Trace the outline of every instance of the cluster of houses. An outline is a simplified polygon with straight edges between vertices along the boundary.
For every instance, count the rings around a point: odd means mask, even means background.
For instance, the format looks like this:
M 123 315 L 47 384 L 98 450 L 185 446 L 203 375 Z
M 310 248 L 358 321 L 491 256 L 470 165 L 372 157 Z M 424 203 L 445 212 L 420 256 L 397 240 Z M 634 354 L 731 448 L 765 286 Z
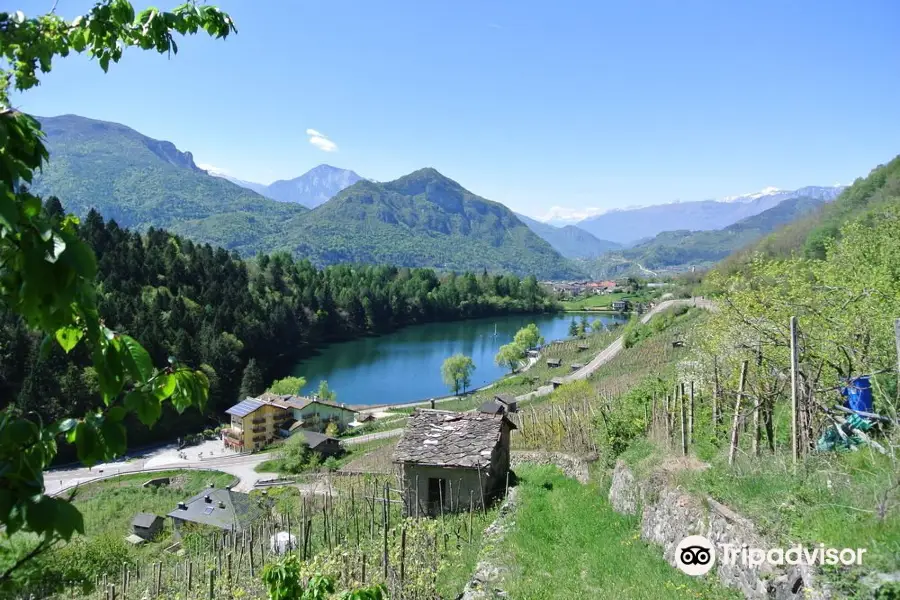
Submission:
M 576 296 L 588 293 L 596 294 L 600 295 L 615 292 L 621 290 L 621 286 L 617 286 L 616 282 L 611 280 L 604 281 L 567 281 L 559 282 L 549 281 L 541 282 L 541 284 L 559 294 Z
M 407 426 L 396 447 L 393 459 L 403 492 L 405 511 L 410 516 L 434 516 L 444 513 L 464 511 L 485 506 L 504 493 L 509 484 L 510 462 L 510 434 L 516 427 L 509 415 L 517 411 L 517 402 L 513 395 L 499 394 L 476 411 L 456 412 L 419 408 L 409 417 Z M 202 527 L 233 534 L 243 532 L 266 511 L 265 496 L 255 498 L 227 487 L 218 489 L 211 484 L 208 488 L 178 504 L 167 516 L 171 520 L 174 537 L 178 540 L 187 526 Z M 267 433 L 274 428 L 280 433 L 291 430 L 281 411 L 299 411 L 301 417 L 320 410 L 316 417 L 306 416 L 305 421 L 290 412 L 294 422 L 317 423 L 343 422 L 345 428 L 353 418 L 341 407 L 327 403 L 313 409 L 308 408 L 319 401 L 306 403 L 271 395 L 264 398 L 246 400 L 231 409 L 232 429 L 239 428 L 237 439 L 242 440 L 244 427 L 268 424 Z M 155 539 L 164 528 L 165 517 L 143 512 L 134 516 L 128 540 L 135 545 Z M 305 435 L 330 439 L 317 432 L 296 428 Z

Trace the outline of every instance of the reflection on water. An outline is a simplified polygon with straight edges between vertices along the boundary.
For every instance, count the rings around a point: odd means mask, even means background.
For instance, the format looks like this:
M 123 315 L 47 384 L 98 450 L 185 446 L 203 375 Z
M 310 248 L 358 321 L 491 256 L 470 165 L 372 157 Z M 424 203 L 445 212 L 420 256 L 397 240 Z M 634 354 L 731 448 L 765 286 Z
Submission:
M 573 314 L 519 315 L 446 323 L 435 323 L 410 327 L 381 337 L 364 338 L 328 346 L 319 354 L 298 364 L 294 374 L 306 377 L 308 384 L 303 392 L 313 392 L 323 379 L 327 380 L 330 388 L 337 392 L 339 402 L 350 404 L 391 404 L 408 402 L 446 395 L 450 392 L 441 379 L 440 368 L 446 358 L 456 353 L 462 353 L 472 357 L 476 367 L 472 380 L 472 387 L 484 385 L 503 376 L 506 370 L 494 364 L 494 358 L 500 346 L 511 341 L 516 331 L 529 323 L 536 323 L 547 341 L 566 338 Z M 590 314 L 589 320 L 601 319 L 604 323 L 622 322 L 622 318 L 615 315 Z

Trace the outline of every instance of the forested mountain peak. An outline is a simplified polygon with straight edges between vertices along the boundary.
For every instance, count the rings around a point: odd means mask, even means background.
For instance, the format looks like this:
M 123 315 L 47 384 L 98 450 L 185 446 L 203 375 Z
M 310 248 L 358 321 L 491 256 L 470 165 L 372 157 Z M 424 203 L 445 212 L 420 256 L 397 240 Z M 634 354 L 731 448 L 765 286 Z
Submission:
M 118 135 L 124 136 L 142 145 L 161 160 L 176 167 L 198 172 L 203 172 L 195 163 L 191 152 L 178 150 L 172 142 L 150 138 L 122 124 L 83 117 L 71 114 L 54 117 L 42 117 L 38 118 L 46 135 L 50 138 L 64 135 L 86 141 L 95 136 Z
M 283 247 L 300 256 L 309 256 L 314 263 L 352 262 L 385 263 L 406 266 L 430 266 L 451 270 L 467 269 L 529 273 L 548 278 L 572 276 L 576 270 L 548 244 L 529 229 L 505 206 L 473 194 L 457 182 L 430 168 L 424 168 L 387 183 L 360 180 L 294 223 Z
M 160 226 L 199 242 L 211 243 L 247 255 L 284 249 L 319 266 L 342 262 L 388 264 L 461 271 L 469 269 L 534 274 L 542 278 L 568 277 L 577 273 L 573 266 L 518 220 L 506 206 L 479 197 L 432 168 L 421 169 L 391 182 L 379 183 L 361 179 L 353 172 L 322 164 L 297 180 L 283 182 L 289 194 L 309 194 L 325 203 L 310 211 L 295 201 L 281 202 L 269 199 L 197 167 L 192 156 L 166 141 L 155 140 L 122 125 L 68 115 L 43 119 L 51 160 L 32 186 L 38 194 L 58 196 L 66 210 L 83 217 L 91 208 L 122 226 L 140 230 Z M 325 202 L 329 189 L 344 190 Z

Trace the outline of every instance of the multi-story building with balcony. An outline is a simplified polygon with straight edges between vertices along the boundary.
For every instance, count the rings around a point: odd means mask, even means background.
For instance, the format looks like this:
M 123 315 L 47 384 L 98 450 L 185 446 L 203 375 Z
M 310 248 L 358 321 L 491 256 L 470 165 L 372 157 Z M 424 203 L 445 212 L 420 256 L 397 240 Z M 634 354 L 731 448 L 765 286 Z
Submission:
M 248 398 L 225 411 L 231 417 L 231 425 L 224 433 L 224 441 L 227 446 L 240 450 L 257 450 L 267 445 L 279 437 L 286 437 L 299 430 L 323 432 L 330 423 L 334 423 L 339 431 L 343 431 L 356 418 L 356 412 L 344 406 L 324 401 L 314 398 L 266 393 L 257 398 Z

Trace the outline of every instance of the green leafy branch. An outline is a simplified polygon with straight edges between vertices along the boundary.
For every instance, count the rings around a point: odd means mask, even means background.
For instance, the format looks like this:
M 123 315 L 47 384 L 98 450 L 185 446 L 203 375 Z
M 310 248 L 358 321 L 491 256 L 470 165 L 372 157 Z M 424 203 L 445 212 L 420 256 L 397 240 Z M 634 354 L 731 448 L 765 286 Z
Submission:
M 69 501 L 44 495 L 43 470 L 52 463 L 60 436 L 75 445 L 79 460 L 88 466 L 119 456 L 126 452 L 125 416 L 133 412 L 144 425 L 151 426 L 160 418 L 166 400 L 180 413 L 191 406 L 205 407 L 210 385 L 204 373 L 179 366 L 171 358 L 164 368 L 155 368 L 146 350 L 135 339 L 107 328 L 98 312 L 95 284 L 97 261 L 89 246 L 79 238 L 77 217 L 53 217 L 43 210 L 43 201 L 25 188 L 49 158 L 38 120 L 10 107 L 8 89 L 27 90 L 39 84 L 38 74 L 50 72 L 53 58 L 68 55 L 70 51 L 89 53 L 105 72 L 111 62 L 118 62 L 125 46 L 154 49 L 161 53 L 178 52 L 173 33 L 192 34 L 201 30 L 219 39 L 236 30 L 230 16 L 213 7 L 188 2 L 167 13 L 151 8 L 137 14 L 128 0 L 103 0 L 88 13 L 69 22 L 52 13 L 29 19 L 22 12 L 0 13 L 0 57 L 7 68 L 0 70 L 0 303 L 23 318 L 27 325 L 46 334 L 40 350 L 46 356 L 55 341 L 67 353 L 84 343 L 97 374 L 103 405 L 83 416 L 73 416 L 48 425 L 8 408 L 0 414 L 0 523 L 9 535 L 21 530 L 37 533 L 43 541 L 25 558 L 29 559 L 59 539 L 69 540 L 75 532 L 84 533 L 83 518 Z M 9 578 L 11 569 L 0 575 L 0 582 Z

